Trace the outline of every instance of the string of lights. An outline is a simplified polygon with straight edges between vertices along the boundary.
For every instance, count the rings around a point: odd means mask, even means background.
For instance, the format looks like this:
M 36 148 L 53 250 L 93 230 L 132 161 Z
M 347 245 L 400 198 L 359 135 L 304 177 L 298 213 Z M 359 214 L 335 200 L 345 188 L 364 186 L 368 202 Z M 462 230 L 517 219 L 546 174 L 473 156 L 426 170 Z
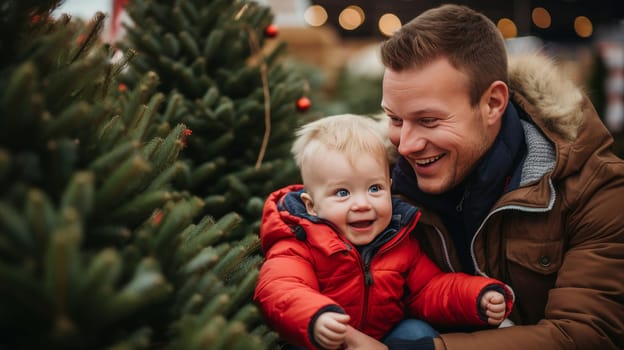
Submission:
M 484 13 L 494 21 L 505 38 L 514 38 L 519 36 L 534 35 L 547 38 L 581 40 L 591 38 L 598 26 L 624 22 L 624 1 L 614 0 L 519 0 L 506 1 L 474 0 L 462 2 Z M 305 9 L 304 18 L 306 24 L 313 27 L 318 27 L 330 24 L 338 28 L 343 36 L 389 36 L 403 24 L 425 9 L 439 5 L 440 1 L 420 1 L 408 0 L 379 2 L 374 0 L 358 1 L 315 0 Z

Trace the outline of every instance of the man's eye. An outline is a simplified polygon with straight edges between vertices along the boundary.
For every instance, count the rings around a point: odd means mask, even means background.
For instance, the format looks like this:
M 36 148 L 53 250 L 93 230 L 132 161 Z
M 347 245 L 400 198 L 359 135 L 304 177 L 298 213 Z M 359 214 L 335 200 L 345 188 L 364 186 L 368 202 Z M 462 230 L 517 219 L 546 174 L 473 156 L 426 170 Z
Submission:
M 349 195 L 350 194 L 348 190 L 344 189 L 341 189 L 336 191 L 336 196 L 341 197 L 345 197 Z
M 389 116 L 391 126 L 401 126 L 403 122 L 402 119 L 401 119 L 397 117 Z
M 372 193 L 375 193 L 380 191 L 381 189 L 382 188 L 378 185 L 373 185 L 369 187 L 369 191 Z
M 426 117 L 428 118 L 424 118 L 420 119 L 420 123 L 426 127 L 430 127 L 435 125 L 439 119 L 434 117 Z

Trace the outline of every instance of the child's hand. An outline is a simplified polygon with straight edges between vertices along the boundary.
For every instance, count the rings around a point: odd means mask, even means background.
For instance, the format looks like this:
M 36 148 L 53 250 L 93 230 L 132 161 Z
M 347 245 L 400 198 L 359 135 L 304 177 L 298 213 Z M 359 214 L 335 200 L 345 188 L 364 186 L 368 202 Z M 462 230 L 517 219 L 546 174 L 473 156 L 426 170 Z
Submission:
M 504 296 L 500 293 L 495 291 L 488 291 L 481 297 L 480 305 L 483 311 L 488 318 L 488 324 L 495 326 L 500 325 L 504 318 L 506 309 L 506 305 Z
M 333 312 L 325 312 L 318 317 L 314 325 L 314 339 L 325 349 L 340 349 L 344 343 L 350 316 L 344 314 Z

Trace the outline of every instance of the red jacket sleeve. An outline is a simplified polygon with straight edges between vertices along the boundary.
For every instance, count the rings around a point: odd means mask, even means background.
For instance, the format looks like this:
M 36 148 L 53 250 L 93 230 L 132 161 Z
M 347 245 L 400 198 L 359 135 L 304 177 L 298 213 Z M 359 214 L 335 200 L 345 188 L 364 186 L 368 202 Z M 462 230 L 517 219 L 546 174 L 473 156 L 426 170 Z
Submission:
M 507 305 L 505 318 L 510 314 L 513 303 L 513 293 L 505 284 L 497 280 L 480 276 L 474 276 L 463 273 L 446 273 L 440 270 L 418 247 L 416 242 L 413 256 L 415 260 L 408 276 L 408 287 L 410 291 L 407 301 L 410 309 L 410 313 L 434 325 L 453 326 L 466 326 L 487 325 L 487 320 L 479 310 L 479 299 L 483 292 L 494 286 L 503 291 Z
M 342 310 L 333 300 L 321 294 L 305 243 L 293 238 L 280 241 L 275 243 L 266 254 L 266 259 L 261 268 L 254 296 L 268 324 L 279 333 L 281 337 L 291 344 L 312 349 L 316 348 L 311 339 L 309 329 L 312 318 L 322 309 L 330 307 Z

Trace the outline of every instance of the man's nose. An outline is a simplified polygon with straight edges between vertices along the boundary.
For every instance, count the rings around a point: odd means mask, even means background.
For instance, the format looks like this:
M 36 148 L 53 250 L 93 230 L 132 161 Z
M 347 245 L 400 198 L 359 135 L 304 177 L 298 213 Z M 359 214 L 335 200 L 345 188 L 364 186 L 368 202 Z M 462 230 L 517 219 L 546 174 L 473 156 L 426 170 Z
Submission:
M 398 151 L 401 155 L 406 156 L 410 154 L 422 151 L 425 147 L 427 142 L 424 136 L 408 123 L 404 123 L 401 129 L 400 138 L 398 147 Z

